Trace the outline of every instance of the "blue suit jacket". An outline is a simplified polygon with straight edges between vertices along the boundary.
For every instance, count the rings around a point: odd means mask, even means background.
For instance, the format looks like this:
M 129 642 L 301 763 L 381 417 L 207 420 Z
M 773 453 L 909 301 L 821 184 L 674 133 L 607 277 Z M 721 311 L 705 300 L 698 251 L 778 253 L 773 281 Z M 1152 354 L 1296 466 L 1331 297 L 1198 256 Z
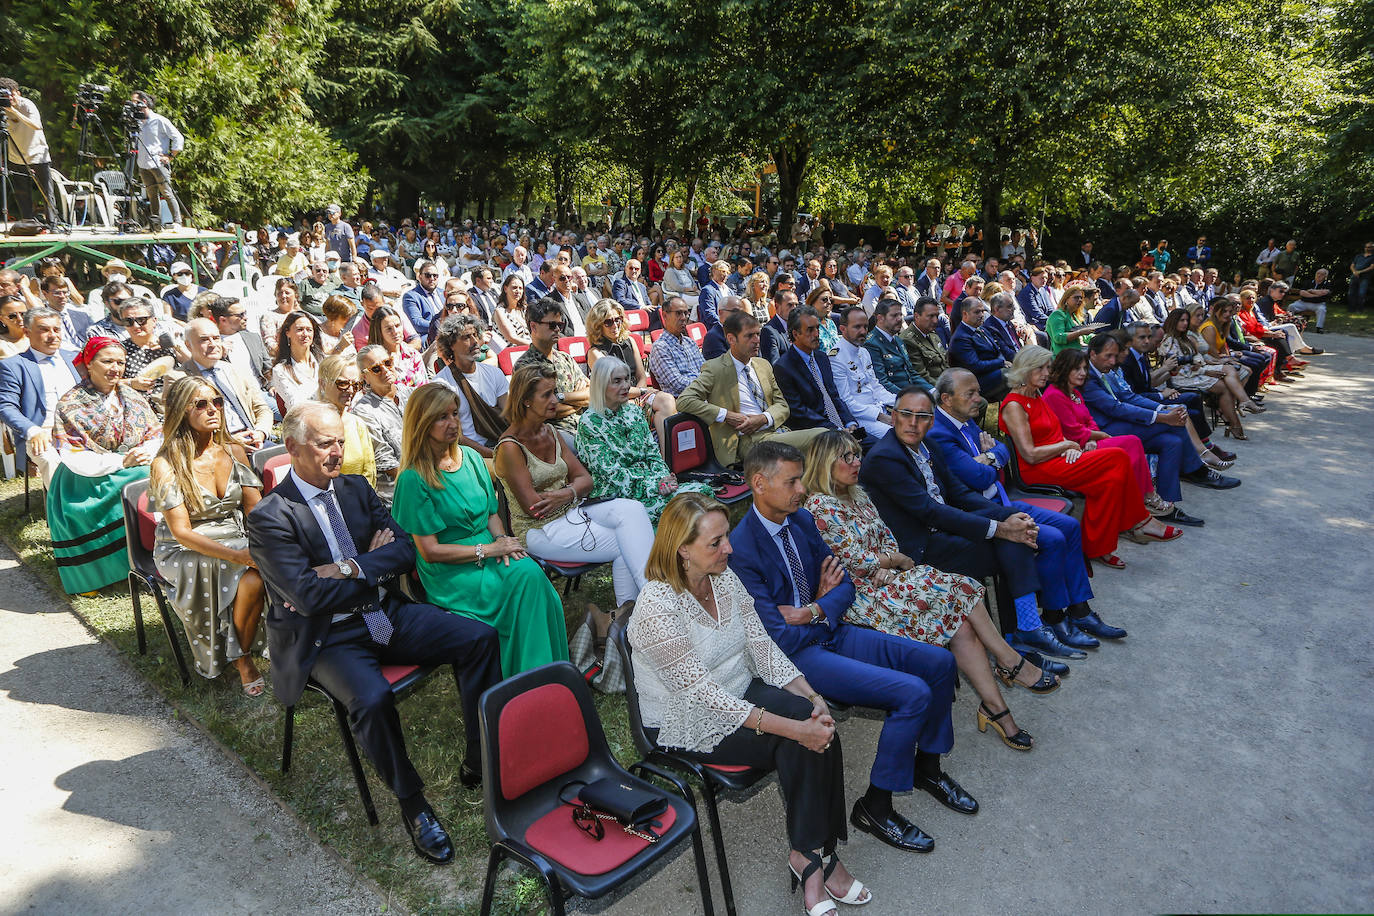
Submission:
M 788 428 L 798 429 L 818 427 L 831 428 L 831 423 L 825 411 L 823 398 L 810 372 L 806 356 L 794 346 L 783 353 L 774 364 L 774 376 L 790 408 Z M 849 425 L 857 422 L 845 402 L 841 399 L 835 384 L 829 357 L 817 349 L 814 355 L 824 384 L 844 425 Z M 859 438 L 863 438 L 863 429 L 859 428 Z
M 398 526 L 375 491 L 362 476 L 342 475 L 334 480 L 336 498 L 358 552 L 361 575 L 354 579 L 321 578 L 312 567 L 335 562 L 317 520 L 293 479 L 289 475 L 246 516 L 249 549 L 266 584 L 269 604 L 265 617 L 273 666 L 273 690 L 282 704 L 293 705 L 299 698 L 331 625 L 332 614 L 406 603 L 399 594 L 385 595 L 379 587 L 414 568 L 415 552 L 411 538 Z M 396 538 L 389 544 L 370 552 L 363 552 L 375 533 L 389 527 Z
M 981 389 L 986 391 L 998 389 L 1003 383 L 1002 375 L 1005 358 L 995 342 L 986 332 L 980 333 L 961 321 L 952 334 L 948 350 L 950 365 L 967 369 L 976 375 Z
M 623 276 L 616 279 L 612 285 L 613 298 L 627 310 L 649 309 L 652 305 L 646 285 L 639 281 L 630 281 Z M 642 303 L 636 299 L 634 292 L 636 288 L 642 297 Z
M 527 304 L 536 302 L 548 295 L 551 291 L 537 275 L 532 282 L 525 287 L 525 301 Z
M 1109 329 L 1119 329 L 1122 323 L 1123 315 L 1119 298 L 1113 297 L 1098 309 L 1092 318 L 1093 322 L 1107 324 Z
M 1159 406 L 1132 392 L 1123 392 L 1115 387 L 1111 391 L 1105 386 L 1100 373 L 1089 363 L 1088 376 L 1082 390 L 1084 401 L 1097 423 L 1102 426 L 1111 421 L 1121 421 L 1143 425 L 1153 424 Z
M 771 364 L 776 363 L 782 354 L 789 350 L 791 346 L 786 329 L 786 322 L 775 316 L 762 326 L 760 336 L 760 355 Z
M 34 426 L 44 427 L 49 419 L 49 410 L 57 405 L 44 404 L 45 387 L 35 351 L 31 348 L 19 354 L 0 361 L 0 421 L 10 428 L 16 452 L 16 467 L 21 470 L 27 467 L 27 431 Z M 80 378 L 73 364 L 74 353 L 65 349 L 58 352 L 78 379 Z
M 728 343 L 725 338 L 722 326 L 717 322 L 707 333 L 703 339 L 702 350 L 704 359 L 709 360 L 719 356 L 728 351 Z
M 1115 290 L 1111 282 L 1103 278 L 1099 277 L 1095 282 L 1100 294 L 1101 299 L 1105 302 L 1115 298 Z
M 725 296 L 732 295 L 728 289 L 723 293 L 710 281 L 708 276 L 708 282 L 701 284 L 697 307 L 697 313 L 698 321 L 704 325 L 708 331 L 719 326 L 720 322 L 718 313 L 720 302 Z
M 976 449 L 972 442 L 978 442 L 981 429 L 971 421 L 964 423 L 962 429 L 958 427 L 941 411 L 936 410 L 935 417 L 927 438 L 938 444 L 940 453 L 950 471 L 971 489 L 981 494 L 989 487 L 1000 482 L 997 468 L 974 460 L 983 453 L 981 449 Z M 1006 445 L 995 441 L 992 450 L 1004 468 L 1010 459 L 1010 454 Z
M 1027 321 L 1044 331 L 1048 316 L 1053 309 L 1043 287 L 1039 291 L 1039 296 L 1033 284 L 1027 282 L 1017 294 L 1017 300 Z
M 790 656 L 811 645 L 832 640 L 855 596 L 854 586 L 847 572 L 838 586 L 816 601 L 825 613 L 822 623 L 793 625 L 785 622 L 778 610 L 778 606 L 793 604 L 791 577 L 783 570 L 781 553 L 759 519 L 755 510 L 751 508 L 729 536 L 733 552 L 728 563 L 754 599 L 756 611 L 773 641 Z M 824 560 L 833 555 L 822 539 L 809 512 L 800 508 L 788 517 L 788 529 L 809 584 L 814 594 Z
M 922 562 L 933 528 L 956 535 L 971 541 L 986 540 L 989 519 L 1004 520 L 1017 511 L 987 499 L 971 489 L 948 470 L 938 443 L 926 441 L 935 475 L 945 501 L 941 503 L 930 497 L 924 476 L 894 431 L 888 432 L 864 457 L 859 479 L 883 520 L 893 532 L 901 551 L 918 563 Z
M 1013 360 L 1019 348 L 1018 343 L 1011 328 L 1001 322 L 998 318 L 990 315 L 985 321 L 983 331 L 991 337 L 1006 360 Z
M 441 314 L 444 297 L 442 288 L 436 287 L 435 292 L 439 301 L 439 307 L 435 308 L 434 303 L 419 285 L 406 291 L 401 299 L 401 308 L 418 334 L 429 335 L 431 323 Z M 527 287 L 527 302 L 538 301 L 528 298 L 530 287 Z

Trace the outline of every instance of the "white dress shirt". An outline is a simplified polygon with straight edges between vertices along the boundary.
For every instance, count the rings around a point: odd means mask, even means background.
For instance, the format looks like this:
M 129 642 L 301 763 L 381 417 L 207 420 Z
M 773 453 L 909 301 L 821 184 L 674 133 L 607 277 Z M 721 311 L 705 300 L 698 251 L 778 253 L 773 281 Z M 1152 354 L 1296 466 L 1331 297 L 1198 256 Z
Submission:
M 44 356 L 35 351 L 34 355 L 42 375 L 44 386 L 44 404 L 49 426 L 55 418 L 55 410 L 58 400 L 79 382 L 60 352 Z M 35 426 L 27 430 L 26 437 L 31 437 L 43 428 Z
M 891 406 L 894 397 L 879 382 L 873 370 L 871 356 L 865 347 L 852 344 L 842 336 L 837 343 L 837 353 L 830 361 L 836 387 L 841 398 L 849 407 L 852 414 L 861 421 L 877 422 L 877 418 Z
M 765 429 L 773 427 L 773 417 L 767 410 L 767 404 L 753 394 L 748 383 L 751 378 L 762 393 L 761 382 L 750 365 L 739 361 L 731 353 L 731 359 L 734 365 L 738 380 L 739 402 L 739 412 L 746 416 L 761 414 L 766 417 Z M 722 408 L 717 412 L 716 423 L 723 423 L 728 410 Z

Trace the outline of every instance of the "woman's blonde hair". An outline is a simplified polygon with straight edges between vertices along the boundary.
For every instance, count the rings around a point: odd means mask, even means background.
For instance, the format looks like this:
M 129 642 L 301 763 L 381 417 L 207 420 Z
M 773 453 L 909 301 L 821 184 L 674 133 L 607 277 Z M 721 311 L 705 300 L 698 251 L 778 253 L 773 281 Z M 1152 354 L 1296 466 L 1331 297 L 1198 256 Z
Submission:
M 846 431 L 831 429 L 813 439 L 808 448 L 804 467 L 803 484 L 809 493 L 833 496 L 839 496 L 835 491 L 832 470 L 834 463 L 842 455 L 848 452 L 859 453 L 861 448 L 855 439 Z
M 693 542 L 699 537 L 701 521 L 708 513 L 719 512 L 728 520 L 729 514 L 725 506 L 710 496 L 696 492 L 683 492 L 673 497 L 668 503 L 659 521 L 656 534 L 645 568 L 645 575 L 648 580 L 664 581 L 678 593 L 688 590 L 687 576 L 679 551 L 682 546 Z
M 439 462 L 429 445 L 430 430 L 437 421 L 451 409 L 459 408 L 458 394 L 442 382 L 430 382 L 419 387 L 410 395 L 404 412 L 401 455 L 399 465 L 401 470 L 411 468 L 418 472 L 427 485 L 433 489 L 444 489 L 438 466 Z M 460 447 L 456 439 L 449 448 L 448 456 L 457 459 Z
M 619 315 L 622 319 L 626 318 L 624 307 L 614 299 L 602 298 L 595 303 L 588 312 L 585 322 L 588 344 L 594 346 L 609 340 L 604 333 L 604 323 L 608 319 Z M 609 342 L 616 343 L 628 340 L 630 333 L 627 321 L 622 320 L 618 336 Z
M 1018 351 L 1012 362 L 1011 367 L 1003 371 L 1003 377 L 1009 387 L 1015 388 L 1025 384 L 1031 373 L 1038 368 L 1049 365 L 1053 358 L 1051 352 L 1047 349 L 1034 344 L 1025 347 Z
M 526 365 L 515 370 L 511 377 L 505 409 L 505 417 L 511 425 L 516 425 L 524 420 L 531 408 L 525 401 L 531 397 L 539 382 L 546 379 L 557 383 L 557 374 L 551 365 L 542 363 Z
M 1078 287 L 1064 290 L 1058 305 L 1059 309 L 1069 313 L 1071 317 L 1076 319 L 1083 314 L 1085 307 L 1086 299 L 1084 291 Z M 1067 305 L 1071 299 L 1076 296 L 1079 299 L 1077 307 L 1070 309 Z
M 1001 283 L 995 280 L 991 280 L 984 283 L 983 294 L 981 297 L 984 301 L 989 301 L 993 295 L 1005 291 Z
M 763 270 L 752 272 L 746 280 L 743 288 L 745 295 L 743 298 L 748 299 L 756 283 L 762 283 L 761 298 L 768 296 L 769 279 L 767 274 Z
M 171 480 L 181 492 L 188 513 L 193 515 L 205 508 L 201 488 L 195 478 L 193 463 L 196 453 L 195 433 L 189 422 L 189 414 L 193 403 L 205 389 L 211 392 L 211 397 L 222 397 L 222 392 L 208 380 L 197 376 L 184 376 L 168 385 L 165 394 L 165 412 L 163 428 L 163 441 L 157 456 L 165 460 L 170 468 Z M 221 423 L 219 428 L 212 436 L 212 442 L 217 443 L 229 452 L 231 442 L 228 432 L 223 409 L 220 409 Z M 165 482 L 154 468 L 150 485 L 156 494 Z
M 333 404 L 331 393 L 335 384 L 348 365 L 356 365 L 355 358 L 340 354 L 333 354 L 322 360 L 317 370 L 318 389 L 316 395 L 316 399 L 327 404 Z

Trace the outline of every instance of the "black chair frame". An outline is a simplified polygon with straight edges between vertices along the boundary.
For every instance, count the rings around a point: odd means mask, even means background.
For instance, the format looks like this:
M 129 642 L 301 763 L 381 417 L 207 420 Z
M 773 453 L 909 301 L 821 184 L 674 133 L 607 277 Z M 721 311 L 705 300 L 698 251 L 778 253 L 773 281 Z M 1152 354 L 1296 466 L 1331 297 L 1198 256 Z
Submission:
M 138 651 L 141 656 L 147 653 L 146 637 L 141 596 L 146 591 L 154 599 L 176 662 L 183 688 L 191 684 L 190 672 L 164 589 L 169 585 L 157 570 L 150 552 L 143 547 L 140 537 L 137 504 L 149 486 L 149 481 L 144 479 L 127 483 L 122 492 L 122 505 L 124 514 L 126 545 L 130 568 L 128 580 L 134 614 Z

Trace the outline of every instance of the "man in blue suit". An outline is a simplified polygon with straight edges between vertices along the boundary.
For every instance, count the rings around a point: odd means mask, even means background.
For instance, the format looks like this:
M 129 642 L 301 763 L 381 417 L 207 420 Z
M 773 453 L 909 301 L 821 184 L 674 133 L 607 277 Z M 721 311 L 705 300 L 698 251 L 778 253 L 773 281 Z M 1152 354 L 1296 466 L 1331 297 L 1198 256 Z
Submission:
M 51 422 L 58 398 L 81 381 L 72 360 L 74 354 L 61 348 L 63 333 L 61 315 L 54 310 L 40 306 L 24 314 L 26 331 L 30 342 L 29 350 L 0 361 L 0 419 L 10 428 L 16 449 L 16 466 L 22 473 L 27 467 L 27 459 L 42 454 L 52 446 Z
M 993 295 L 988 302 L 990 313 L 984 322 L 983 329 L 996 343 L 1005 360 L 1013 360 L 1016 354 L 1021 348 L 1021 342 L 1011 321 L 1015 311 L 1015 298 L 1011 293 L 1003 291 Z
M 729 350 L 729 344 L 725 336 L 723 323 L 730 314 L 743 308 L 743 300 L 731 293 L 719 301 L 717 309 L 718 320 L 707 332 L 702 343 L 702 354 L 705 360 L 709 360 L 721 355 Z
M 1123 381 L 1112 378 L 1119 352 L 1117 341 L 1108 333 L 1093 336 L 1088 348 L 1088 376 L 1082 391 L 1083 399 L 1099 428 L 1111 435 L 1136 435 L 1146 452 L 1158 456 L 1155 472 L 1156 491 L 1163 500 L 1176 504 L 1173 512 L 1160 518 L 1163 522 L 1199 527 L 1205 524 L 1203 520 L 1185 513 L 1177 504 L 1182 498 L 1180 479 L 1208 479 L 1206 475 L 1217 473 L 1207 468 L 1198 456 L 1184 427 L 1188 422 L 1186 409 L 1182 405 L 1166 407 L 1138 396 Z
M 1126 313 L 1137 304 L 1140 298 L 1140 294 L 1132 288 L 1127 287 L 1104 303 L 1092 317 L 1092 322 L 1105 325 L 1107 330 L 1112 330 L 1120 328 L 1125 320 Z
M 970 297 L 964 299 L 960 305 L 961 321 L 951 337 L 948 352 L 950 365 L 968 369 L 977 377 L 983 394 L 990 400 L 1000 399 L 1008 390 L 1003 377 L 1003 370 L 1011 364 L 996 343 L 982 326 L 989 314 L 989 307 L 980 299 Z
M 779 357 L 791 347 L 788 331 L 788 319 L 793 309 L 797 307 L 797 297 L 794 291 L 790 288 L 776 288 L 772 295 L 774 314 L 761 328 L 760 347 L 760 355 L 771 364 L 776 363 Z
M 709 281 L 702 284 L 697 306 L 697 320 L 705 326 L 708 332 L 719 326 L 724 316 L 718 313 L 724 300 L 734 295 L 726 284 L 726 280 L 730 272 L 729 264 L 723 259 L 718 258 L 710 266 Z
M 866 439 L 868 433 L 857 421 L 837 390 L 829 357 L 820 351 L 819 315 L 810 305 L 793 308 L 786 323 L 792 344 L 773 364 L 775 378 L 789 406 L 790 414 L 788 422 L 791 427 L 803 429 L 818 427 L 847 430 L 858 440 Z
M 1041 266 L 1033 269 L 1030 274 L 1029 280 L 1021 289 L 1016 297 L 1026 320 L 1040 330 L 1044 331 L 1048 317 L 1055 309 L 1046 287 L 1048 279 L 1048 269 Z
M 445 299 L 444 291 L 438 287 L 439 271 L 433 262 L 424 262 L 417 275 L 417 284 L 403 294 L 401 301 L 401 309 L 409 319 L 412 325 L 420 335 L 429 335 L 431 323 L 437 321 L 443 311 Z M 529 296 L 532 286 L 526 288 L 526 301 L 531 302 L 538 300 Z M 544 265 L 541 265 L 541 276 L 544 276 Z
M 612 287 L 612 297 L 627 310 L 649 310 L 651 306 L 648 291 L 643 282 L 640 281 L 641 265 L 637 259 L 631 258 L 626 262 L 623 275 L 614 281 Z
M 975 420 L 983 404 L 975 377 L 965 369 L 949 369 L 938 378 L 935 385 L 936 409 L 928 440 L 935 442 L 950 472 L 969 488 L 998 503 L 1030 515 L 1039 526 L 1035 564 L 1040 577 L 1040 615 L 1018 613 L 1015 641 L 1026 647 L 1054 655 L 1063 655 L 1050 639 L 1074 648 L 1093 648 L 1098 644 L 1095 638 L 1124 639 L 1127 631 L 1105 624 L 1088 604 L 1093 595 L 1082 552 L 1081 526 L 1072 516 L 1009 499 L 998 472 L 1012 460 L 1008 447 L 981 430 Z
M 955 666 L 948 650 L 852 625 L 843 619 L 856 594 L 852 582 L 821 538 L 809 513 L 800 507 L 807 493 L 801 481 L 805 459 L 794 446 L 767 440 L 752 447 L 745 460 L 745 476 L 754 492 L 754 505 L 732 533 L 730 566 L 753 597 L 755 609 L 769 634 L 819 692 L 837 701 L 884 709 L 886 713 L 867 791 L 854 805 L 850 822 L 888 844 L 907 851 L 929 852 L 934 840 L 892 808 L 892 793 L 921 788 L 955 811 L 971 814 L 977 812 L 977 802 L 940 768 L 940 755 L 951 750 L 953 742 L 951 711 Z
M 477 702 L 482 692 L 502 679 L 496 631 L 484 623 L 425 604 L 413 604 L 389 587 L 415 567 L 415 547 L 362 476 L 340 476 L 344 430 L 336 411 L 313 401 L 292 408 L 283 424 L 292 470 L 247 516 L 249 550 L 267 586 L 269 607 L 265 618 L 272 660 L 273 690 L 284 705 L 294 706 L 311 678 L 347 707 L 351 729 L 382 779 L 399 799 L 403 820 L 418 853 L 433 863 L 452 860 L 452 844 L 423 795 L 423 782 L 408 757 L 392 691 L 381 670 L 384 665 L 452 665 L 458 682 L 466 736 L 465 758 L 458 771 L 461 784 L 474 788 L 481 779 Z

